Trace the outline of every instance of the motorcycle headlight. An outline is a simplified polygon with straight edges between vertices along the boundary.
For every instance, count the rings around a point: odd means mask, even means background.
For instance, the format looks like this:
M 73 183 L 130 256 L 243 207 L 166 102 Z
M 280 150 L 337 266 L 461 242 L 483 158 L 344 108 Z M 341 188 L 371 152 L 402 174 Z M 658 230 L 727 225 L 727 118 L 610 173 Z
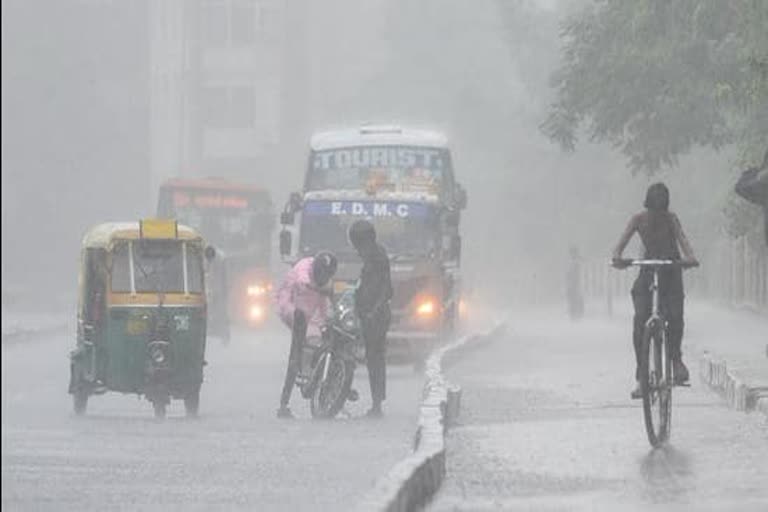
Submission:
M 353 312 L 349 310 L 341 314 L 340 321 L 342 327 L 346 330 L 350 331 L 355 329 L 356 325 L 356 320 Z

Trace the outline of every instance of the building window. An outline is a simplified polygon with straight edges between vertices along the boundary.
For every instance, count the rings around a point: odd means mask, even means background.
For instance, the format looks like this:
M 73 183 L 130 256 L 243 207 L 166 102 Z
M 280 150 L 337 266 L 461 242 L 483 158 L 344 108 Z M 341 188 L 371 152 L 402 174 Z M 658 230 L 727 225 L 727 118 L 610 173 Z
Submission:
M 249 129 L 255 126 L 256 103 L 255 91 L 252 87 L 244 86 L 233 86 L 227 87 L 218 86 L 202 88 L 202 105 L 203 123 L 211 128 L 226 129 Z
M 262 6 L 258 0 L 204 0 L 202 8 L 202 26 L 204 40 L 208 46 L 217 47 L 224 47 L 243 46 L 252 44 L 256 41 L 258 34 L 263 29 L 262 20 Z

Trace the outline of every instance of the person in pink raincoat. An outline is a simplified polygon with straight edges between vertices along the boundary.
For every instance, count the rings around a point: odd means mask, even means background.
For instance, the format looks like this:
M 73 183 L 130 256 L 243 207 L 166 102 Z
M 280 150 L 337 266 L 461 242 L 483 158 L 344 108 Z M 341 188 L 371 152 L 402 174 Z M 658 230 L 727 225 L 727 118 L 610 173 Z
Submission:
M 330 300 L 331 292 L 329 284 L 337 269 L 337 259 L 332 253 L 323 251 L 314 256 L 300 259 L 286 275 L 278 289 L 276 298 L 278 313 L 283 322 L 292 330 L 291 345 L 285 380 L 277 413 L 278 418 L 292 418 L 293 415 L 288 406 L 290 398 L 301 363 L 303 346 L 306 341 L 308 329 L 320 329 L 329 313 L 331 304 Z

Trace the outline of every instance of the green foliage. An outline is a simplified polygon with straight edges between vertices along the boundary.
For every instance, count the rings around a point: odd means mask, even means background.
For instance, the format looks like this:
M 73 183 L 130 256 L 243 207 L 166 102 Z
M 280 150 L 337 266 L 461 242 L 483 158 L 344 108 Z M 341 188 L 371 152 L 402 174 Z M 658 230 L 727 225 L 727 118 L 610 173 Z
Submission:
M 558 96 L 540 129 L 567 150 L 573 150 L 582 129 L 590 140 L 611 143 L 627 156 L 631 170 L 653 173 L 664 167 L 676 165 L 678 157 L 696 146 L 718 149 L 736 143 L 747 161 L 761 157 L 768 142 L 768 0 L 596 0 L 566 20 L 560 33 L 564 44 L 561 67 L 551 77 Z

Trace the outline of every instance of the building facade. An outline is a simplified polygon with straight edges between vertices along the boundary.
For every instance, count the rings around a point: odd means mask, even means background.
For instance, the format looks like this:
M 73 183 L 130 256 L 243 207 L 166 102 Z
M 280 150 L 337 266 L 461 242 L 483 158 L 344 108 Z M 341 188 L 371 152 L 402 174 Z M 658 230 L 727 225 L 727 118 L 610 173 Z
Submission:
M 265 179 L 277 155 L 281 128 L 282 105 L 281 90 L 284 41 L 284 0 L 164 0 L 152 3 L 150 20 L 151 28 L 151 120 L 150 137 L 153 194 L 162 181 L 173 176 L 214 176 L 258 183 Z

